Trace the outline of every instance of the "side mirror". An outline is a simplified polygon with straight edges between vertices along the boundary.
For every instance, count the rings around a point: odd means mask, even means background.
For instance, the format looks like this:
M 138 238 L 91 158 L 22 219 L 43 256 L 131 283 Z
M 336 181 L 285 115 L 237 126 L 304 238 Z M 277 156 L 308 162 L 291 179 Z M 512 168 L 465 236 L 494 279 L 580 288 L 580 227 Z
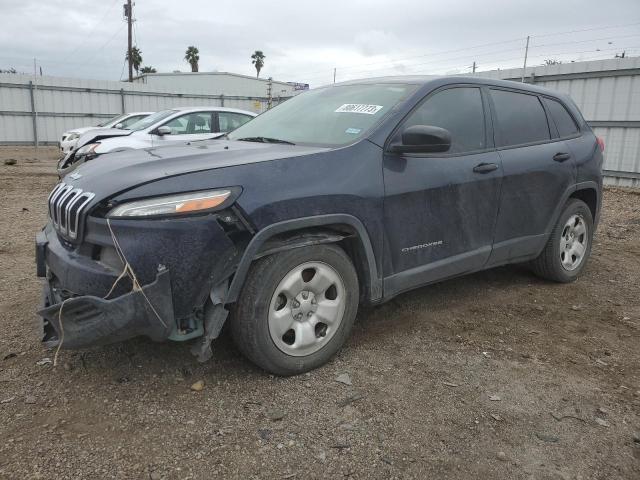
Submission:
M 123 128 L 123 124 L 121 123 L 119 123 L 115 125 L 114 128 L 117 129 L 121 129 Z
M 392 151 L 400 153 L 432 153 L 445 152 L 449 150 L 451 146 L 451 133 L 447 130 L 439 127 L 424 125 L 415 125 L 407 128 L 401 134 L 402 144 L 397 144 L 392 146 Z
M 156 134 L 160 136 L 169 135 L 171 134 L 171 128 L 168 126 L 161 126 L 156 129 Z

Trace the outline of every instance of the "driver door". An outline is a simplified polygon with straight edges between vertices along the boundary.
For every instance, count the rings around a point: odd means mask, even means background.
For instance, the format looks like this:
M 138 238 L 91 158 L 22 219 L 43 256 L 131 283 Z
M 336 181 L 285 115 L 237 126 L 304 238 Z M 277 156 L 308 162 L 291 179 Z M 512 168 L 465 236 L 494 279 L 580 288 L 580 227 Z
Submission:
M 445 153 L 396 153 L 386 150 L 383 165 L 385 190 L 384 211 L 385 243 L 385 296 L 456 275 L 481 269 L 488 259 L 491 252 L 498 209 L 502 174 L 501 160 L 493 145 L 488 102 L 480 86 L 446 87 L 428 95 L 401 124 L 392 137 L 390 144 L 401 143 L 401 133 L 405 128 L 416 125 L 428 125 L 446 129 L 451 135 L 451 147 Z

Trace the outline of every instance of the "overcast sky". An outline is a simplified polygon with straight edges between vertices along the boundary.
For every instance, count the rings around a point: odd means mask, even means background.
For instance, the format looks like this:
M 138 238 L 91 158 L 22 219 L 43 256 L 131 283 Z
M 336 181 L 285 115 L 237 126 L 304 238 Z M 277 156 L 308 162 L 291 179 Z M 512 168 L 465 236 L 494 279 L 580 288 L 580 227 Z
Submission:
M 630 55 L 640 55 L 640 0 L 509 0 L 474 0 L 439 2 L 424 0 L 323 0 L 319 1 L 201 0 L 136 0 L 135 5 L 135 42 L 142 51 L 143 65 L 150 65 L 161 71 L 191 71 L 183 58 L 187 46 L 194 45 L 200 49 L 200 71 L 225 71 L 256 75 L 249 56 L 257 49 L 264 51 L 266 62 L 260 77 L 272 77 L 277 80 L 306 82 L 315 86 L 333 81 L 333 68 L 337 67 L 337 80 L 397 74 L 435 74 L 468 72 L 475 59 L 479 70 L 522 66 L 526 36 L 531 35 L 530 65 L 541 64 L 547 57 L 565 61 L 610 58 L 624 50 Z M 123 64 L 128 33 L 122 15 L 123 0 L 0 0 L 0 69 L 13 67 L 22 72 L 33 72 L 33 57 L 46 75 L 117 80 L 128 75 Z

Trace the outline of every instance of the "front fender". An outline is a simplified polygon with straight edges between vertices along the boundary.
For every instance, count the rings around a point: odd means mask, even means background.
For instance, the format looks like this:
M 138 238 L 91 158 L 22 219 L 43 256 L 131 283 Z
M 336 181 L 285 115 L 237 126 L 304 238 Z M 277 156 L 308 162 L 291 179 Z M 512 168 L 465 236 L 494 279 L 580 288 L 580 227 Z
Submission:
M 316 227 L 335 225 L 346 225 L 353 228 L 362 246 L 366 262 L 366 269 L 365 273 L 369 287 L 369 300 L 373 302 L 382 299 L 382 280 L 378 271 L 370 238 L 362 222 L 354 216 L 346 214 L 328 214 L 288 220 L 272 224 L 257 232 L 245 250 L 234 275 L 225 302 L 230 303 L 237 301 L 252 262 L 259 257 L 265 242 L 277 235 L 288 232 Z

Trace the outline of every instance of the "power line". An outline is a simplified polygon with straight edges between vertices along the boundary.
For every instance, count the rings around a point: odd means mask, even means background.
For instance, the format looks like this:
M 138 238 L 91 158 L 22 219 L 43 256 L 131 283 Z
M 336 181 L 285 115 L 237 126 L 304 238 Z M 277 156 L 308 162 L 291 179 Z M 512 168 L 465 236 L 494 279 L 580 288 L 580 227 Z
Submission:
M 414 74 L 435 74 L 445 69 L 449 70 L 454 69 L 464 70 L 469 67 L 467 62 L 462 63 L 461 59 L 471 59 L 477 56 L 472 55 L 433 62 L 426 62 L 405 67 L 412 71 L 403 73 Z M 566 56 L 570 55 L 574 56 L 586 53 L 593 53 L 600 52 L 597 56 L 610 56 L 610 52 L 619 50 L 619 48 L 611 48 L 609 49 L 602 49 L 575 51 L 571 50 L 558 52 L 541 52 L 530 54 L 530 60 L 542 59 L 560 55 Z M 522 60 L 522 55 L 511 57 L 483 61 L 483 65 L 492 64 L 496 65 L 507 62 L 512 62 Z M 356 72 L 351 72 L 348 76 L 354 75 L 360 73 L 369 73 L 382 70 L 391 70 L 397 68 L 392 66 L 380 69 L 373 69 Z M 316 79 L 330 83 L 327 79 L 328 75 L 306 79 L 309 81 Z M 625 47 L 628 52 L 633 50 L 640 49 L 640 46 Z M 429 71 L 424 73 L 424 67 L 416 72 L 416 68 L 427 66 L 425 65 L 429 65 Z M 488 56 L 507 51 L 513 51 L 513 49 L 490 53 Z M 585 58 L 580 58 L 576 61 L 581 61 L 586 60 Z M 523 68 L 517 66 L 506 68 Z
M 364 67 L 372 65 L 387 64 L 420 58 L 435 56 L 491 46 L 512 43 L 519 41 L 524 43 L 526 36 L 513 39 L 494 42 L 450 50 L 439 51 L 430 53 L 395 59 L 391 59 L 380 61 L 346 66 L 346 65 L 334 67 L 341 72 L 348 71 L 354 68 Z M 596 27 L 587 29 L 559 32 L 551 34 L 531 35 L 531 39 L 539 38 L 591 31 L 595 31 L 627 27 L 629 26 L 640 25 L 640 22 L 627 24 Z M 546 46 L 574 43 L 583 43 L 591 41 L 607 40 L 635 36 L 638 35 L 626 35 L 607 37 L 589 40 L 582 40 L 571 42 L 563 42 L 541 45 L 537 47 L 532 46 L 531 49 Z M 309 71 L 295 74 L 299 77 L 316 73 L 327 72 L 323 69 L 321 70 Z
M 398 71 L 400 68 L 405 70 L 428 65 L 432 66 L 441 64 L 442 60 L 430 60 L 430 61 L 405 65 L 398 65 L 391 61 L 384 62 L 390 66 L 376 68 L 372 68 L 355 71 L 347 71 L 346 75 L 353 78 L 353 75 L 364 74 L 369 74 L 372 72 L 389 70 Z M 535 50 L 533 57 L 534 59 L 541 55 L 555 55 L 562 54 L 570 55 L 575 53 L 571 51 L 554 53 L 536 53 L 540 48 L 553 46 L 577 44 L 593 41 L 627 38 L 640 36 L 640 34 L 626 35 L 611 37 L 606 37 L 584 41 L 558 42 L 535 46 L 529 46 L 530 50 Z M 516 51 L 521 51 L 523 47 L 472 53 L 467 55 L 453 57 L 446 59 L 446 63 L 450 63 L 451 60 L 466 59 L 475 60 L 492 56 L 502 53 Z M 323 70 L 327 74 L 311 77 L 307 77 L 307 82 L 319 78 L 325 79 L 329 73 Z M 466 50 L 470 49 L 458 49 L 455 51 Z M 500 45 L 500 42 L 495 43 Z
M 537 45 L 535 48 L 550 46 L 555 46 L 560 45 L 580 43 L 585 43 L 606 40 L 611 40 L 624 38 L 635 37 L 640 36 L 640 33 L 637 34 L 621 35 L 618 36 L 604 37 L 594 39 L 582 40 L 578 40 L 566 42 L 563 42 L 547 44 Z
M 101 18 L 95 23 L 90 31 L 86 34 L 86 38 L 91 38 L 91 36 L 95 31 L 98 26 L 102 24 L 107 15 L 114 7 L 118 0 L 114 0 L 107 8 Z M 86 44 L 82 42 L 78 42 L 78 44 L 75 49 L 65 56 L 62 61 L 63 62 L 72 57 L 81 47 L 86 46 Z
M 601 27 L 597 27 L 585 29 L 567 31 L 556 33 L 545 34 L 537 35 L 532 35 L 533 38 L 539 38 L 552 36 L 556 36 L 568 34 L 585 32 L 592 31 L 610 29 L 617 28 L 621 28 L 640 25 L 640 22 L 618 25 Z

